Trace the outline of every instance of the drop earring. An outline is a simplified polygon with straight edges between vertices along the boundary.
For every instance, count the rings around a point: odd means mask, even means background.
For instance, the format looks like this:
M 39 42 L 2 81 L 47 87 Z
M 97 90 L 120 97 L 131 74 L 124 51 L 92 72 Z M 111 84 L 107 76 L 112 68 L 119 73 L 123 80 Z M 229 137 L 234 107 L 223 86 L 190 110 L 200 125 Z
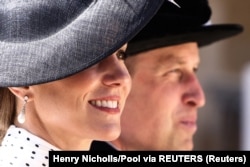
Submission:
M 25 110 L 28 99 L 28 96 L 24 96 L 24 103 L 21 111 L 18 115 L 17 119 L 20 124 L 23 124 L 25 121 Z

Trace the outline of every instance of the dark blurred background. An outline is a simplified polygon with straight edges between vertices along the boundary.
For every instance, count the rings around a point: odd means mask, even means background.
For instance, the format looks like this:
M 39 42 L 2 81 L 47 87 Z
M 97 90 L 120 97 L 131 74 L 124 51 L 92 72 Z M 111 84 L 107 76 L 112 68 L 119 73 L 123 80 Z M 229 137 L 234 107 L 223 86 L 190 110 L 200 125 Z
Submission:
M 250 123 L 250 119 L 250 108 L 246 109 L 243 102 L 248 100 L 250 104 L 250 99 L 243 98 L 246 94 L 247 90 L 242 87 L 243 73 L 244 70 L 250 62 L 250 55 L 249 51 L 250 47 L 250 16 L 249 12 L 250 8 L 250 1 L 246 0 L 208 0 L 212 9 L 212 18 L 211 20 L 213 24 L 220 23 L 238 23 L 244 25 L 244 32 L 239 35 L 220 41 L 208 46 L 201 48 L 200 52 L 201 56 L 201 64 L 199 69 L 198 76 L 204 89 L 206 96 L 206 106 L 199 110 L 198 130 L 195 136 L 195 150 L 250 150 Z M 250 70 L 247 75 L 250 77 Z

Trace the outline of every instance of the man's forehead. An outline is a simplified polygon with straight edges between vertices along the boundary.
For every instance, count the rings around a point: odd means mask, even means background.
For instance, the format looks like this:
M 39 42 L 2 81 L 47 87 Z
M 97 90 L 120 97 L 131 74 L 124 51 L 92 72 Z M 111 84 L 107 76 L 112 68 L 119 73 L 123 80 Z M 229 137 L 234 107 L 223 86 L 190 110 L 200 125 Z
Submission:
M 154 56 L 155 62 L 162 64 L 162 63 L 173 64 L 177 64 L 182 65 L 190 62 L 199 63 L 200 59 L 198 50 L 198 46 L 197 48 L 193 47 L 190 51 L 189 49 L 183 50 L 173 50 L 173 51 L 166 49 L 159 50 L 155 50 L 154 54 L 156 54 L 151 56 L 153 60 L 153 56 Z
M 186 43 L 178 45 L 168 46 L 154 49 L 143 52 L 142 52 L 131 57 L 133 61 L 133 62 L 138 61 L 142 63 L 146 62 L 151 63 L 158 63 L 162 64 L 163 62 L 166 63 L 174 63 L 183 64 L 189 62 L 196 61 L 194 62 L 199 62 L 199 49 L 197 45 L 197 43 L 193 42 L 189 43 Z

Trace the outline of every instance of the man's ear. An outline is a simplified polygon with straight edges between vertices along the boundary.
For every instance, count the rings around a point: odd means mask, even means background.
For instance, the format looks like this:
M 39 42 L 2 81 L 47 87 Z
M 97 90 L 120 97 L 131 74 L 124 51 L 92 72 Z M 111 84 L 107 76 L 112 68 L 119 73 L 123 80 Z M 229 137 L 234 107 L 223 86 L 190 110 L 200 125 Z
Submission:
M 31 93 L 29 87 L 8 87 L 9 90 L 17 97 L 22 100 L 23 100 L 25 96 L 28 96 L 30 98 L 31 97 Z

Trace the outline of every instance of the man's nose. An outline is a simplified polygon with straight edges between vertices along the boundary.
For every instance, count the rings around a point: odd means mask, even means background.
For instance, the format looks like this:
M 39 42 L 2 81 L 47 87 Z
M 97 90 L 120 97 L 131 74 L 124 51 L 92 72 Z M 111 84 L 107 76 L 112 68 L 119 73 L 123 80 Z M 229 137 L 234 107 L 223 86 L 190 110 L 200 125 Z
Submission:
M 193 106 L 199 108 L 204 106 L 205 104 L 205 97 L 204 92 L 197 77 L 194 74 L 193 76 L 188 78 L 184 84 L 186 84 L 186 91 L 183 96 L 183 101 L 186 105 Z

